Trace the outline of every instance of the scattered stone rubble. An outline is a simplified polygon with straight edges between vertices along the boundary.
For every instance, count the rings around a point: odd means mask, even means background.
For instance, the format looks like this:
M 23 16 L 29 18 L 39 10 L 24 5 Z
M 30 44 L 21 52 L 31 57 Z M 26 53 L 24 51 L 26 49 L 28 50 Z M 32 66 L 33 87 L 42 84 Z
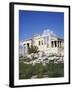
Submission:
M 52 53 L 48 54 L 49 53 L 45 54 L 44 52 L 39 52 L 37 53 L 33 53 L 28 55 L 23 58 L 23 59 L 27 58 L 31 60 L 29 61 L 23 61 L 24 63 L 29 64 L 35 65 L 37 63 L 43 63 L 41 64 L 45 65 L 48 63 L 52 63 L 50 62 L 57 63 L 64 63 L 64 57 L 63 53 L 61 54 Z

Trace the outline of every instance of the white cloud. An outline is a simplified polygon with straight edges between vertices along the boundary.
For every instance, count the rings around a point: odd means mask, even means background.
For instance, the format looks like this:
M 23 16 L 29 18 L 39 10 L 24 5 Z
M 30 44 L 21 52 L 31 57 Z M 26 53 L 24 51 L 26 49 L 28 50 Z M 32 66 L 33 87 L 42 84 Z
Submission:
M 46 36 L 50 34 L 56 36 L 54 32 L 49 29 L 45 29 L 42 35 L 42 36 Z

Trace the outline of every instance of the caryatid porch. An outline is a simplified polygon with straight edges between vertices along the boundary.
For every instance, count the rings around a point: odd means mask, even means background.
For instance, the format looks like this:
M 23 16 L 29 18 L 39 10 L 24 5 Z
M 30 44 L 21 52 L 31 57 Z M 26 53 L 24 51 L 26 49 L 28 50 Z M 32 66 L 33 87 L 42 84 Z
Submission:
M 60 41 L 56 40 L 58 41 L 51 41 L 51 47 L 62 47 L 62 41 L 58 40 Z

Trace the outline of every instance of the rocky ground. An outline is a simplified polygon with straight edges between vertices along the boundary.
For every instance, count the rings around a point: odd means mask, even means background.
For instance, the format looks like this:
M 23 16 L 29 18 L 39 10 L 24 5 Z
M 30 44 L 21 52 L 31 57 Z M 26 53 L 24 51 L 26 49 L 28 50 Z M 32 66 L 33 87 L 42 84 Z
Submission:
M 62 54 L 50 53 L 49 55 L 48 53 L 46 54 L 43 52 L 39 52 L 37 53 L 32 53 L 28 55 L 21 58 L 20 57 L 20 62 L 24 62 L 23 63 L 35 65 L 37 63 L 43 63 L 41 64 L 46 65 L 48 63 L 52 63 L 50 62 L 55 63 L 64 63 L 64 55 Z

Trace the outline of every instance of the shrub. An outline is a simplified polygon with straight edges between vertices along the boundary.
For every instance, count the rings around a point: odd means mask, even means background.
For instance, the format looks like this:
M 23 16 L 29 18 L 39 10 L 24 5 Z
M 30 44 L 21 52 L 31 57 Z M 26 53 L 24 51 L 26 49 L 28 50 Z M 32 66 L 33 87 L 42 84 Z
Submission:
M 37 75 L 36 79 L 37 78 L 44 78 L 45 76 L 50 78 L 53 77 L 63 77 L 64 75 L 64 64 L 62 63 L 58 64 L 50 63 L 45 65 L 47 66 L 43 66 L 41 63 L 37 64 L 36 63 L 33 67 L 31 64 L 24 64 L 23 62 L 19 62 L 19 79 L 30 79 L 32 76 Z
M 29 54 L 34 53 L 38 53 L 39 51 L 38 52 L 38 47 L 36 46 L 30 45 L 32 46 L 28 48 Z

